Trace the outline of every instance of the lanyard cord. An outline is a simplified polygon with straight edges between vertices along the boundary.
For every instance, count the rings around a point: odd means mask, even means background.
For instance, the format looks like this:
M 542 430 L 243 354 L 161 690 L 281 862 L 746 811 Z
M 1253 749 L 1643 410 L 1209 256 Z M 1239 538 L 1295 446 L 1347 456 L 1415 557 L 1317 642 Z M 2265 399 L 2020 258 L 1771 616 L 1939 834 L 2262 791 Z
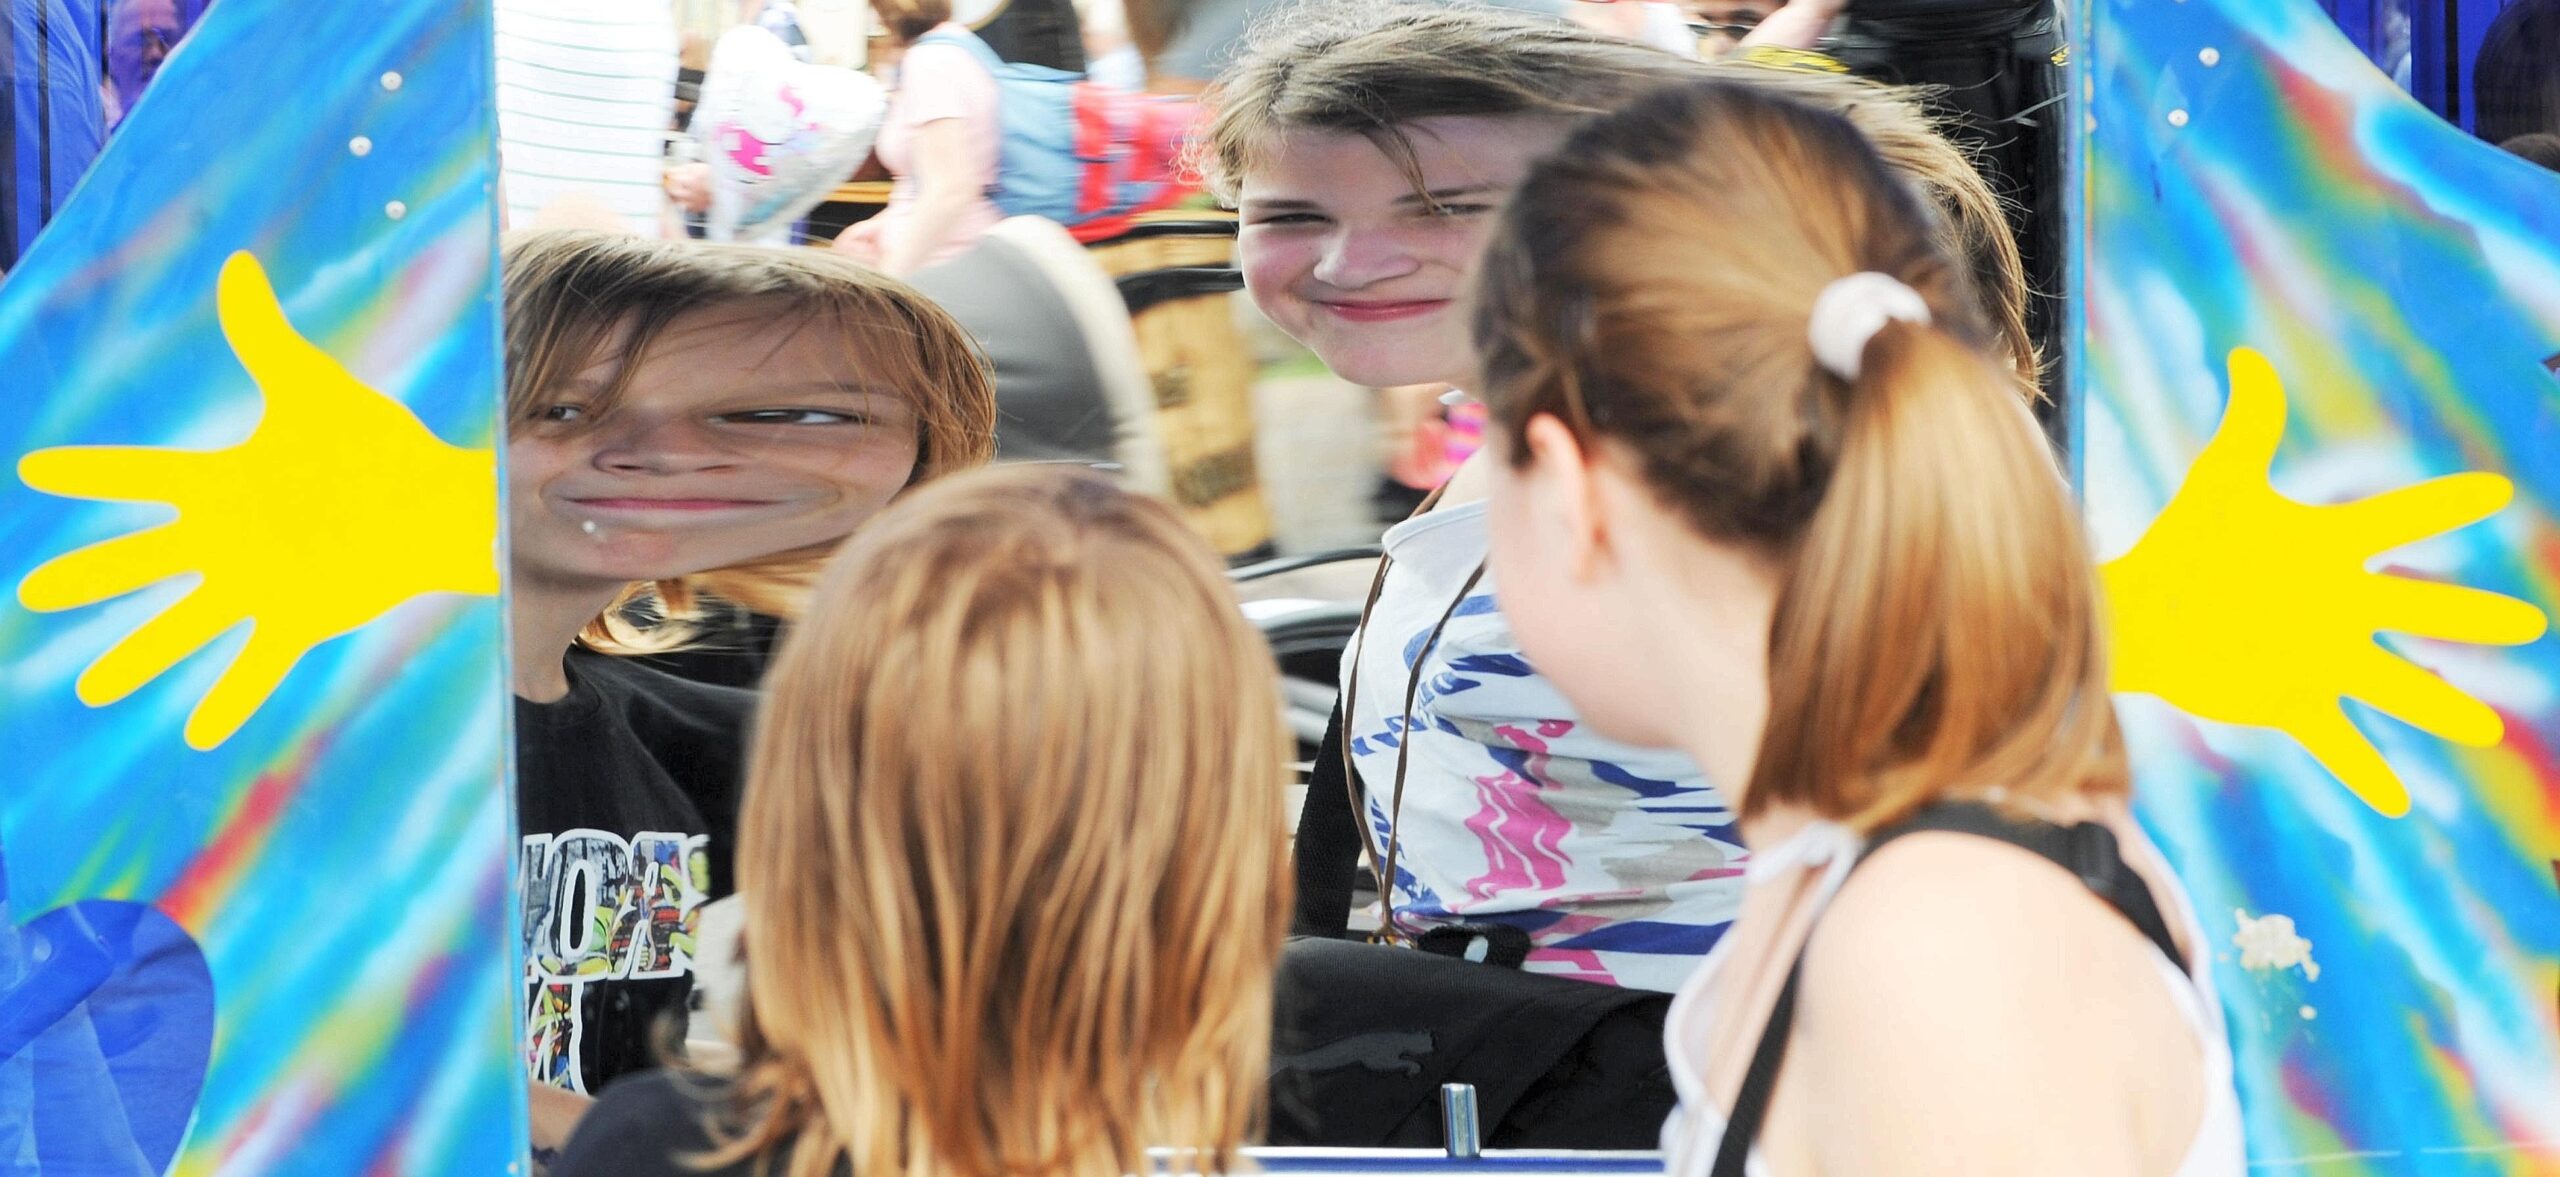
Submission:
M 1351 752 L 1351 738 L 1347 733 L 1341 744 L 1341 755 L 1354 812 L 1365 816 L 1357 823 L 1373 864 L 1378 864 L 1382 936 L 1390 940 L 1403 935 L 1394 904 L 1395 870 L 1399 855 L 1401 808 L 1414 733 L 1412 718 L 1423 670 L 1456 612 L 1483 577 L 1487 566 L 1480 560 L 1430 630 L 1411 667 L 1403 702 L 1385 842 L 1382 849 L 1365 814 L 1367 807 Z M 1359 681 L 1371 619 L 1394 560 L 1383 554 L 1364 606 L 1342 703 L 1346 728 L 1355 721 Z M 1446 488 L 1445 484 L 1423 500 L 1409 518 L 1417 518 L 1435 508 Z

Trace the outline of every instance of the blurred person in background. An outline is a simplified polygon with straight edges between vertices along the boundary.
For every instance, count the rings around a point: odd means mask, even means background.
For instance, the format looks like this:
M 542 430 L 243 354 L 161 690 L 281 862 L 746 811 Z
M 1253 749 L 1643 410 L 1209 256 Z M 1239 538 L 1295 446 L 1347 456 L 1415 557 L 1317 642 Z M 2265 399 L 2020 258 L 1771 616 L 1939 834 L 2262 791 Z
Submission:
M 119 123 L 138 101 L 171 52 L 202 17 L 210 0 L 114 0 L 108 11 L 106 80 L 109 124 Z
M 2513 137 L 2500 145 L 2503 150 L 2554 171 L 2560 171 L 2560 135 L 2545 133 L 2534 133 Z
M 1696 55 L 1709 59 L 1721 57 L 1735 50 L 1763 21 L 1782 7 L 1781 0 L 1682 0 L 1688 28 L 1696 38 Z
M 990 196 L 997 183 L 1001 147 L 1000 88 L 980 55 L 989 47 L 954 17 L 951 0 L 875 0 L 874 9 L 898 53 L 895 87 L 874 151 L 893 179 L 890 198 L 883 211 L 838 235 L 833 248 L 902 276 L 969 250 L 1003 215 Z
M 2522 135 L 2560 132 L 2560 0 L 2517 0 L 2499 12 L 2482 40 L 2474 68 L 2475 133 L 2490 143 L 2503 144 Z
M 1004 61 L 1039 65 L 1071 72 L 1085 72 L 1089 62 L 1079 8 L 1072 0 L 954 0 L 954 19 L 977 35 Z
M 0 275 L 14 267 L 28 245 L 59 208 L 102 147 L 107 123 L 103 105 L 99 8 L 89 0 L 8 0 L 0 14 L 0 144 L 0 252 Z

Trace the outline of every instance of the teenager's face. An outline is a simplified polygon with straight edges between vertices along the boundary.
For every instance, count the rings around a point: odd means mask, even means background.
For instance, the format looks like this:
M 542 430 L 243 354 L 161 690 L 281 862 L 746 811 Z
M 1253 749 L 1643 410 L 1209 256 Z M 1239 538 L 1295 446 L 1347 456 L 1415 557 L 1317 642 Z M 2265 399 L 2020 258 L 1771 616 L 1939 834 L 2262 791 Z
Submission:
M 1422 187 L 1372 138 L 1351 132 L 1297 130 L 1284 133 L 1240 185 L 1240 260 L 1248 290 L 1263 313 L 1345 379 L 1371 387 L 1468 382 L 1473 366 L 1465 315 L 1459 304 L 1484 250 L 1499 207 L 1535 160 L 1560 143 L 1567 127 L 1559 120 L 1513 116 L 1453 116 L 1419 120 L 1401 125 L 1418 158 Z
M 867 385 L 853 346 L 821 321 L 804 322 L 780 308 L 751 303 L 699 311 L 677 318 L 638 362 L 622 399 L 601 414 L 587 407 L 625 361 L 618 349 L 545 394 L 539 420 L 516 427 L 507 444 L 512 566 L 519 583 L 584 587 L 668 578 L 725 567 L 842 538 L 883 507 L 906 486 L 918 460 L 918 418 L 906 391 Z

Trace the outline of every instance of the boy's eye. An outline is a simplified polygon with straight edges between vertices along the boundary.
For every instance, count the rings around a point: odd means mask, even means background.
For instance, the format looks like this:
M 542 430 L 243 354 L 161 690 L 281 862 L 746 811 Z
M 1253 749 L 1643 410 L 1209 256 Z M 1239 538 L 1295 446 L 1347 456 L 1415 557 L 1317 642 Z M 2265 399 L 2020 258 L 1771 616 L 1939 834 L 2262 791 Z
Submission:
M 1429 210 L 1432 215 L 1439 217 L 1459 217 L 1477 215 L 1494 211 L 1495 205 L 1483 203 L 1447 203 L 1435 206 Z
M 544 406 L 535 412 L 535 420 L 543 422 L 568 422 L 582 419 L 585 414 L 584 406 L 563 403 Z
M 819 425 L 855 422 L 862 419 L 855 414 L 817 409 L 767 409 L 722 414 L 718 419 L 727 423 L 748 424 Z
M 1255 218 L 1251 223 L 1256 226 L 1293 225 L 1304 225 L 1321 223 L 1324 219 L 1320 214 L 1305 212 L 1291 212 L 1270 214 Z

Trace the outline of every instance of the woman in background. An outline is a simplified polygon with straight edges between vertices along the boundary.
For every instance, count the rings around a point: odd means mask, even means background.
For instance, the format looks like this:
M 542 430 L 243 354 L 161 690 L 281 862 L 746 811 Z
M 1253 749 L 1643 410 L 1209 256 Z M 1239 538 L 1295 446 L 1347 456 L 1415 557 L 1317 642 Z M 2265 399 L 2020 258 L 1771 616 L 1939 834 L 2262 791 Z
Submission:
M 895 88 L 874 150 L 893 179 L 889 203 L 880 213 L 848 229 L 834 240 L 836 248 L 899 276 L 960 255 L 1003 218 L 991 197 L 997 182 L 1002 132 L 995 52 L 954 18 L 950 0 L 874 0 L 874 8 L 898 50 Z

